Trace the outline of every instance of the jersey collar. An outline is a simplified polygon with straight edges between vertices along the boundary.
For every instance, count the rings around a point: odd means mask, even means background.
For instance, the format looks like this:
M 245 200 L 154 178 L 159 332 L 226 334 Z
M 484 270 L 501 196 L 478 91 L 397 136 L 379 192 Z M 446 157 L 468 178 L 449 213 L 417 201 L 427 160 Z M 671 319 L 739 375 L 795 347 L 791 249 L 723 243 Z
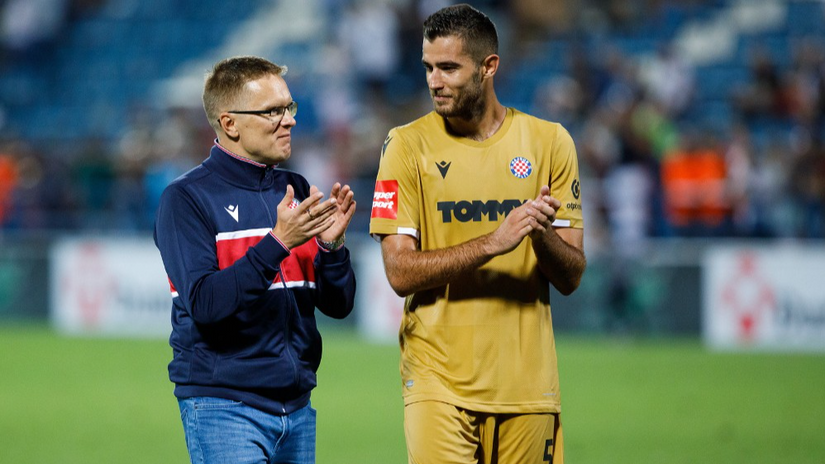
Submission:
M 269 186 L 273 181 L 273 176 L 271 175 L 277 166 L 269 166 L 252 160 L 239 155 L 227 149 L 221 145 L 216 140 L 214 145 L 210 151 L 210 157 L 204 162 L 204 166 L 228 181 L 236 185 L 247 188 L 256 189 Z
M 478 141 L 465 137 L 452 135 L 447 128 L 445 119 L 434 112 L 430 113 L 437 116 L 440 120 L 440 124 L 443 130 L 443 133 L 452 140 L 473 147 L 488 147 L 493 145 L 503 138 L 509 130 L 513 120 L 514 112 L 512 108 L 506 107 L 506 112 L 504 120 L 495 134 L 483 141 Z

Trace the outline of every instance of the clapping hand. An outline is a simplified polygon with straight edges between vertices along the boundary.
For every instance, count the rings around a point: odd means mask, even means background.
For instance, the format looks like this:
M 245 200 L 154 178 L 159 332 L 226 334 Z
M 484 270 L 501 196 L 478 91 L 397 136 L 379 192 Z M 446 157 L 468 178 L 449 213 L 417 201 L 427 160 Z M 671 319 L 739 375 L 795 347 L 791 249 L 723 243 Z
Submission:
M 328 227 L 318 234 L 319 240 L 326 242 L 337 242 L 342 239 L 353 216 L 356 208 L 356 203 L 354 200 L 354 193 L 348 185 L 341 186 L 341 184 L 336 182 L 331 189 L 330 200 L 334 199 L 335 201 L 331 216 L 332 222 Z M 310 190 L 311 194 L 317 191 L 317 188 L 313 186 Z
M 285 196 L 277 207 L 277 221 L 272 233 L 289 249 L 299 246 L 315 236 L 329 229 L 335 222 L 334 214 L 338 211 L 337 204 L 338 200 L 337 195 L 323 201 L 324 194 L 315 187 L 311 186 L 310 195 L 296 206 L 293 206 L 294 196 L 294 188 L 287 184 Z

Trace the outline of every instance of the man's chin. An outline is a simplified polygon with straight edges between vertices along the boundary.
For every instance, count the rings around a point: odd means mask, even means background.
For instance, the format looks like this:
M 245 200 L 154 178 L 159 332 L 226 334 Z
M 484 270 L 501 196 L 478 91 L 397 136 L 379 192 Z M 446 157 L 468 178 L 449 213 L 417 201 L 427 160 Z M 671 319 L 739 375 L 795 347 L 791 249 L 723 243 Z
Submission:
M 282 161 L 285 161 L 289 159 L 291 155 L 292 147 L 290 142 L 285 143 L 287 144 L 281 146 L 279 152 L 278 156 L 284 160 Z
M 434 111 L 439 115 L 443 117 L 452 117 L 454 112 L 452 106 L 446 105 L 440 105 L 434 102 Z
M 291 150 L 287 150 L 279 153 L 280 154 L 273 155 L 268 158 L 268 162 L 265 164 L 272 165 L 276 165 L 282 163 L 286 161 L 290 158 L 291 154 Z

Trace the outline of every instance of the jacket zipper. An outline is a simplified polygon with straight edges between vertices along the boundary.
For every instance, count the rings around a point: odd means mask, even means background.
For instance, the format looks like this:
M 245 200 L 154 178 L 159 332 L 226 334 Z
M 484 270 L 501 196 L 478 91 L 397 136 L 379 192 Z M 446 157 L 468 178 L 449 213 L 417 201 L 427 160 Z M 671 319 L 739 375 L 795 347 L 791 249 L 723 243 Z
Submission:
M 286 317 L 285 339 L 287 355 L 292 366 L 293 372 L 293 376 L 295 383 L 299 383 L 298 374 L 297 363 L 292 349 L 291 340 L 291 316 L 293 311 L 297 308 L 297 304 L 290 290 L 286 285 L 285 277 L 281 269 L 279 267 L 279 275 L 284 286 L 284 290 L 287 294 L 292 304 L 289 308 Z
M 286 352 L 292 367 L 294 383 L 298 383 L 298 374 L 297 363 L 292 349 L 291 338 L 291 319 L 292 313 L 297 307 L 297 302 L 287 286 L 287 282 L 279 262 L 278 271 L 284 290 L 287 294 L 289 299 L 292 304 L 288 308 L 286 316 L 285 337 L 285 346 Z M 274 228 L 276 222 L 272 215 L 270 208 L 265 199 L 263 193 L 263 184 L 268 173 L 273 172 L 273 168 L 267 167 L 264 172 L 264 176 L 261 180 L 258 191 L 260 200 L 263 204 L 268 216 L 272 228 Z M 286 408 L 282 405 L 282 412 L 286 413 Z

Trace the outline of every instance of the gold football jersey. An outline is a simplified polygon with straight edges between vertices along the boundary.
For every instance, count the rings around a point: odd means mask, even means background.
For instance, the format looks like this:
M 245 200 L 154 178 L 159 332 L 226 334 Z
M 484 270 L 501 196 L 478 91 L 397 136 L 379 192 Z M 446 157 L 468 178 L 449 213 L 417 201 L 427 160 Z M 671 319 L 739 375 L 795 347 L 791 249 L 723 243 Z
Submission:
M 528 236 L 514 251 L 495 258 L 472 273 L 439 288 L 415 293 L 407 298 L 400 331 L 402 384 L 406 404 L 426 400 L 442 401 L 471 410 L 495 413 L 560 412 L 559 382 L 549 299 L 549 284 L 540 270 Z M 541 185 L 550 185 L 552 196 L 562 201 L 554 226 L 583 228 L 576 151 L 571 137 L 563 127 L 508 108 L 505 120 L 495 135 L 481 142 L 448 134 L 444 119 L 433 112 L 409 124 L 392 129 L 384 142 L 371 212 L 370 234 L 376 235 L 407 234 L 417 237 L 421 251 L 450 247 L 494 231 L 509 211 L 538 196 Z

